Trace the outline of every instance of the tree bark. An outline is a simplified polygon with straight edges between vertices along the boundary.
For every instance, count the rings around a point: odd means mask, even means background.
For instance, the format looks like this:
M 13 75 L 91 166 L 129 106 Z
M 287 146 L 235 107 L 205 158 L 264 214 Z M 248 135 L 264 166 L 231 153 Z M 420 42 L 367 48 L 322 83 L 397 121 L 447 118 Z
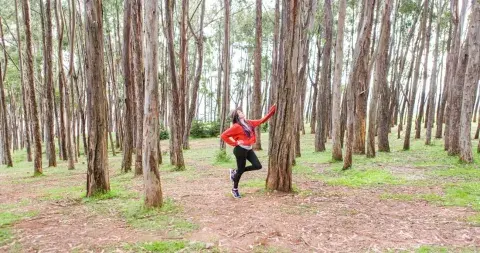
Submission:
M 410 140 L 411 130 L 412 124 L 417 92 L 419 75 L 419 70 L 422 56 L 425 44 L 426 24 L 427 20 L 428 6 L 428 0 L 425 0 L 423 10 L 424 12 L 422 18 L 421 27 L 419 31 L 419 39 L 421 37 L 420 48 L 418 52 L 417 59 L 415 59 L 415 68 L 411 92 L 408 105 L 408 112 L 403 149 L 408 151 L 410 148 Z
M 180 97 L 179 90 L 177 83 L 177 76 L 175 66 L 175 60 L 173 38 L 173 0 L 165 0 L 166 12 L 167 41 L 169 57 L 170 75 L 172 85 L 171 88 L 171 96 L 172 100 L 171 109 L 171 129 L 170 127 L 172 133 L 171 140 L 172 145 L 171 160 L 176 168 L 176 170 L 185 170 L 185 165 L 183 156 L 182 145 L 182 139 L 183 137 L 181 129 L 182 116 L 179 105 L 184 99 Z
M 274 124 L 275 128 L 270 129 L 273 137 L 269 146 L 271 148 L 269 156 L 269 168 L 266 183 L 266 189 L 273 190 L 288 192 L 292 191 L 292 168 L 294 157 L 294 140 L 296 131 L 294 122 L 295 120 L 294 110 L 296 101 L 297 84 L 299 80 L 297 79 L 299 64 L 298 58 L 300 51 L 300 41 L 302 29 L 300 19 L 300 9 L 301 3 L 290 0 L 283 0 L 282 17 L 282 34 L 281 38 L 285 41 L 284 47 L 280 50 L 279 63 L 282 67 L 277 69 L 284 72 L 278 81 L 277 98 L 277 112 L 273 117 Z M 285 61 L 281 60 L 285 57 Z
M 335 56 L 333 86 L 332 113 L 332 120 L 333 124 L 332 131 L 332 160 L 342 161 L 341 128 L 341 84 L 343 65 L 343 50 L 344 30 L 345 26 L 346 6 L 346 0 L 340 0 L 339 7 L 338 26 L 335 50 Z
M 1 121 L 3 133 L 1 135 L 3 140 L 2 143 L 4 155 L 2 158 L 7 166 L 8 167 L 13 167 L 12 157 L 10 150 L 10 140 L 8 124 L 8 117 L 6 105 L 6 99 L 4 89 L 4 82 L 6 74 L 7 66 L 7 55 L 3 30 L 2 18 L 0 16 L 0 35 L 2 39 L 2 43 L 4 54 L 5 68 L 2 74 L 2 65 L 0 60 L 0 97 L 1 101 L 0 116 Z
M 435 43 L 434 53 L 433 58 L 434 58 L 431 78 L 430 79 L 429 102 L 428 101 L 429 107 L 427 118 L 427 123 L 426 140 L 425 145 L 431 145 L 432 131 L 435 118 L 435 100 L 437 87 L 436 78 L 437 80 L 437 75 L 438 55 L 439 51 L 440 25 L 440 21 L 441 20 L 437 19 Z M 439 123 L 442 124 L 444 123 Z
M 189 136 L 192 123 L 197 107 L 197 99 L 200 82 L 203 69 L 203 41 L 204 39 L 203 26 L 205 10 L 205 0 L 203 0 L 201 10 L 200 17 L 199 34 L 195 35 L 195 40 L 197 47 L 198 60 L 196 68 L 195 75 L 192 88 L 192 99 L 191 99 L 187 117 L 186 128 L 184 132 L 183 139 L 183 149 L 189 149 Z
M 134 0 L 125 0 L 123 36 L 123 67 L 125 102 L 124 131 L 123 156 L 121 171 L 125 173 L 131 171 L 133 147 L 134 142 L 133 137 L 133 131 L 135 121 L 134 118 L 134 91 L 135 93 L 134 84 L 134 73 L 132 68 L 133 56 L 132 40 L 133 26 L 131 18 L 133 8 Z
M 261 81 L 262 73 L 261 69 L 262 51 L 262 0 L 256 0 L 256 15 L 255 38 L 254 61 L 254 75 L 253 90 L 252 117 L 256 119 L 261 118 Z M 256 142 L 252 147 L 256 150 L 262 150 L 261 139 L 261 127 L 255 128 Z
M 328 118 L 327 116 L 329 107 L 328 100 L 329 94 L 327 86 L 330 86 L 330 79 L 329 70 L 331 58 L 332 44 L 333 16 L 332 18 L 331 0 L 325 0 L 324 5 L 324 14 L 325 40 L 325 44 L 323 49 L 322 70 L 320 80 L 320 84 L 318 88 L 317 109 L 317 119 L 315 137 L 315 152 L 321 152 L 325 151 L 326 135 L 327 128 L 328 124 Z
M 375 65 L 375 77 L 369 111 L 368 133 L 367 142 L 367 157 L 375 157 L 375 136 L 377 128 L 376 122 L 379 122 L 378 127 L 379 151 L 389 152 L 388 134 L 389 126 L 388 116 L 389 110 L 388 83 L 387 84 L 388 64 L 388 55 L 390 40 L 390 24 L 391 26 L 390 16 L 393 5 L 391 0 L 385 0 L 384 11 L 382 22 L 379 45 L 378 46 L 378 54 Z M 377 120 L 377 105 L 378 107 L 379 114 Z
M 477 93 L 478 85 L 480 77 L 479 71 L 480 69 L 480 3 L 473 2 L 472 10 L 467 38 L 468 48 L 468 63 L 466 69 L 465 80 L 463 92 L 463 99 L 460 122 L 460 159 L 464 162 L 469 163 L 473 163 L 473 157 L 471 139 L 471 123 L 473 106 L 475 101 L 475 97 Z
M 144 19 L 145 35 L 146 42 L 144 63 L 145 69 L 145 95 L 144 118 L 143 137 L 142 160 L 145 190 L 145 207 L 161 207 L 163 203 L 161 184 L 158 166 L 158 132 L 159 119 L 158 118 L 158 99 L 159 95 L 158 88 L 158 35 L 159 23 L 158 4 L 157 0 L 145 0 L 145 15 Z
M 135 175 L 141 175 L 143 170 L 142 167 L 142 151 L 143 135 L 144 99 L 145 94 L 144 89 L 144 76 L 143 53 L 143 26 L 142 28 L 143 20 L 142 12 L 143 8 L 143 0 L 135 0 L 133 6 L 133 31 L 135 39 L 134 42 L 134 73 L 135 81 L 136 115 L 136 150 L 135 154 L 136 158 L 135 167 Z
M 364 128 L 365 121 L 358 121 L 355 117 L 354 113 L 358 115 L 360 108 L 355 108 L 355 103 L 362 99 L 364 95 L 366 87 L 368 86 L 367 82 L 369 56 L 368 58 L 370 46 L 370 39 L 372 27 L 373 13 L 375 4 L 375 0 L 364 0 L 364 20 L 361 24 L 360 32 L 356 42 L 352 65 L 352 70 L 349 79 L 349 86 L 347 92 L 347 136 L 343 169 L 345 170 L 352 167 L 352 155 L 354 147 L 354 134 L 358 135 L 360 132 L 354 128 L 354 125 L 361 125 L 356 127 L 358 129 Z M 354 96 L 357 92 L 358 97 Z
M 223 92 L 220 123 L 220 132 L 224 131 L 228 128 L 227 117 L 228 110 L 229 104 L 229 100 L 230 88 L 229 90 L 230 82 L 230 10 L 231 0 L 224 0 L 225 20 L 224 29 L 224 38 L 223 57 L 222 55 L 223 61 Z M 220 137 L 220 149 L 224 151 L 226 147 L 224 141 Z M 248 112 L 248 108 L 246 111 Z
M 49 160 L 48 167 L 56 167 L 55 139 L 54 130 L 54 122 L 55 122 L 53 114 L 54 113 L 53 86 L 53 68 L 52 53 L 53 55 L 52 38 L 53 38 L 52 31 L 51 0 L 47 0 L 46 3 L 46 49 L 44 58 L 46 67 L 45 84 L 46 108 L 45 117 L 46 115 L 46 149 L 48 149 L 49 156 Z M 63 115 L 60 115 L 61 119 L 63 118 Z
M 35 92 L 34 76 L 33 57 L 32 40 L 32 36 L 30 22 L 30 0 L 23 0 L 23 16 L 25 28 L 26 44 L 26 53 L 27 57 L 26 62 L 27 68 L 26 72 L 27 74 L 28 90 L 28 94 L 31 114 L 30 117 L 32 127 L 34 147 L 34 174 L 36 175 L 43 174 L 42 165 L 42 157 L 41 142 L 40 127 Z
M 102 7 L 102 0 L 89 0 L 85 2 L 86 40 L 86 61 L 87 84 L 88 122 L 90 122 L 88 129 L 88 139 L 89 143 L 88 148 L 87 191 L 87 198 L 99 193 L 104 193 L 110 190 L 108 163 L 107 136 L 107 104 L 106 87 L 103 70 L 104 62 L 104 49 Z

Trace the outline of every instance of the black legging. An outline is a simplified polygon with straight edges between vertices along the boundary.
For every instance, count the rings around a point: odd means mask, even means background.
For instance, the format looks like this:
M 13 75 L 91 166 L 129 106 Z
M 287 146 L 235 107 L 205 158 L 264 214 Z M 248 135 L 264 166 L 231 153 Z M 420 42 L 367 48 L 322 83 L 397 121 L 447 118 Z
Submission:
M 237 170 L 234 179 L 234 189 L 238 188 L 238 184 L 243 173 L 246 171 L 258 170 L 262 168 L 262 166 L 253 150 L 247 150 L 239 146 L 236 146 L 233 151 L 234 154 L 236 158 L 237 166 Z M 246 166 L 246 160 L 250 161 L 252 165 L 247 167 Z

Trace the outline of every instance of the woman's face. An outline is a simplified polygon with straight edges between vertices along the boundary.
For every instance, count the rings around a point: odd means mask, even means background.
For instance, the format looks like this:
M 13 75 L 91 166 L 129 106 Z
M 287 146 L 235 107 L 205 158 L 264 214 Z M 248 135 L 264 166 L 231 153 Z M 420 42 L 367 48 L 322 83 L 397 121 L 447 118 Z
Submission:
M 244 119 L 245 117 L 244 113 L 240 110 L 237 110 L 237 114 L 239 118 L 240 119 Z

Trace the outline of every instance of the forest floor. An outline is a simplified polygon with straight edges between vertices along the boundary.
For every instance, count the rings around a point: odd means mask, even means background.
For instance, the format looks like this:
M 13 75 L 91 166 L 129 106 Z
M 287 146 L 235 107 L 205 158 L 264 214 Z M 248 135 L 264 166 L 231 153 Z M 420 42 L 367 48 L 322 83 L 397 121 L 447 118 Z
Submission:
M 230 195 L 231 184 L 227 170 L 235 165 L 231 148 L 226 149 L 231 161 L 216 162 L 218 139 L 191 140 L 191 149 L 184 152 L 187 166 L 186 171 L 176 172 L 168 165 L 169 155 L 164 151 L 161 178 L 165 205 L 159 210 L 146 210 L 142 208 L 142 177 L 134 177 L 132 173 L 120 174 L 121 153 L 109 158 L 111 193 L 85 199 L 86 169 L 85 158 L 80 158 L 75 170 L 67 170 L 65 161 L 58 161 L 58 168 L 44 168 L 44 176 L 33 177 L 33 165 L 25 161 L 25 151 L 14 153 L 15 168 L 0 167 L 0 252 L 367 252 L 480 252 L 480 155 L 475 154 L 476 164 L 470 165 L 459 164 L 457 157 L 449 157 L 443 150 L 443 140 L 435 140 L 433 146 L 424 146 L 424 139 L 412 140 L 411 151 L 402 151 L 402 141 L 391 135 L 391 153 L 378 153 L 376 158 L 368 159 L 363 156 L 354 156 L 354 169 L 341 172 L 342 163 L 332 162 L 329 146 L 326 153 L 313 152 L 313 135 L 307 134 L 302 137 L 302 154 L 293 170 L 294 193 L 289 194 L 265 191 L 264 186 L 268 168 L 268 159 L 266 150 L 256 152 L 263 165 L 263 170 L 245 173 L 240 184 L 242 199 L 235 199 Z M 268 134 L 263 134 L 263 146 L 267 148 Z M 162 149 L 168 146 L 168 141 L 162 141 Z

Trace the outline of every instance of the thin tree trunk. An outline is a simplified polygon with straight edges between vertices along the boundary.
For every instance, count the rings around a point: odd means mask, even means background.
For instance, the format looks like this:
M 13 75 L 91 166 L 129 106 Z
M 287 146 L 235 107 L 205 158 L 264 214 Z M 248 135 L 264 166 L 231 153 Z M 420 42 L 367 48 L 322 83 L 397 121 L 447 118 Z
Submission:
M 123 68 L 125 96 L 125 106 L 124 129 L 123 158 L 121 169 L 121 171 L 125 173 L 131 171 L 133 147 L 134 141 L 133 131 L 134 131 L 134 104 L 134 74 L 132 67 L 133 57 L 132 42 L 133 26 L 131 18 L 133 8 L 134 0 L 125 0 L 123 36 Z
M 32 161 L 31 143 L 30 124 L 28 123 L 29 119 L 29 105 L 28 103 L 29 99 L 27 98 L 28 94 L 27 92 L 28 86 L 26 86 L 24 78 L 23 63 L 23 58 L 20 33 L 20 27 L 18 11 L 18 0 L 15 0 L 15 5 L 16 25 L 17 43 L 19 58 L 19 68 L 21 84 L 22 93 L 23 109 L 23 113 L 25 124 L 25 141 L 27 153 L 27 161 L 30 162 Z
M 256 119 L 261 118 L 261 82 L 262 72 L 261 68 L 262 50 L 262 0 L 256 0 L 256 13 L 255 38 L 254 61 L 254 75 L 253 90 L 252 117 Z M 255 128 L 256 142 L 252 147 L 256 150 L 262 150 L 261 139 L 261 127 Z
M 415 64 L 415 69 L 412 86 L 412 91 L 410 95 L 408 107 L 408 112 L 406 128 L 403 149 L 408 151 L 410 148 L 410 140 L 411 130 L 412 124 L 417 92 L 419 75 L 419 70 L 422 56 L 425 44 L 426 38 L 426 28 L 428 8 L 428 0 L 425 0 L 423 10 L 424 12 L 422 18 L 421 27 L 419 31 L 419 38 L 421 38 L 420 47 Z
M 379 151 L 381 146 L 382 147 L 381 151 L 389 152 L 388 133 L 389 127 L 388 114 L 389 108 L 388 85 L 387 81 L 388 67 L 388 53 L 390 41 L 390 24 L 391 26 L 390 16 L 393 5 L 391 0 L 385 0 L 384 10 L 378 48 L 378 54 L 375 66 L 375 77 L 369 111 L 368 133 L 367 142 L 367 157 L 375 157 L 375 134 L 377 129 L 376 122 L 379 122 L 378 127 Z M 377 109 L 379 113 L 377 120 Z
M 348 169 L 352 167 L 352 155 L 355 143 L 354 142 L 354 135 L 361 134 L 362 126 L 366 123 L 359 118 L 355 119 L 354 113 L 358 114 L 364 109 L 359 106 L 355 107 L 365 94 L 364 94 L 368 85 L 366 82 L 368 78 L 368 55 L 370 47 L 370 39 L 372 27 L 373 13 L 375 4 L 375 0 L 365 0 L 363 8 L 364 10 L 364 20 L 361 25 L 361 29 L 357 39 L 353 58 L 352 69 L 349 79 L 349 85 L 347 93 L 347 105 L 348 109 L 347 122 L 347 138 L 344 159 L 343 170 Z M 357 127 L 353 128 L 355 124 Z M 357 98 L 355 92 L 358 96 Z M 355 138 L 360 138 L 360 136 Z
M 331 86 L 330 81 L 329 69 L 331 58 L 333 30 L 333 19 L 330 0 L 325 0 L 324 5 L 324 14 L 325 40 L 325 44 L 323 50 L 322 71 L 320 79 L 320 84 L 318 88 L 317 109 L 317 119 L 315 137 L 315 152 L 321 152 L 325 151 L 325 147 L 326 139 L 328 116 L 327 117 L 329 106 L 328 100 L 329 94 L 329 90 L 327 86 Z
M 193 119 L 197 108 L 197 99 L 199 86 L 200 84 L 201 76 L 203 69 L 203 26 L 205 10 L 205 0 L 203 0 L 201 10 L 200 17 L 199 34 L 195 35 L 195 40 L 197 47 L 198 60 L 196 68 L 195 75 L 192 88 L 192 97 L 188 112 L 188 116 L 186 124 L 186 129 L 183 136 L 183 149 L 189 149 L 189 135 L 192 124 Z
M 28 90 L 28 94 L 31 114 L 30 118 L 32 126 L 33 137 L 34 145 L 34 175 L 43 174 L 42 165 L 42 152 L 41 147 L 40 126 L 39 122 L 37 106 L 35 93 L 34 76 L 33 58 L 32 41 L 32 36 L 30 22 L 30 0 L 23 0 L 23 16 L 25 28 L 26 42 L 26 53 L 27 57 L 26 61 L 27 69 L 27 74 Z
M 479 73 L 480 65 L 480 3 L 473 2 L 472 12 L 470 18 L 470 23 L 467 36 L 468 50 L 468 63 L 466 69 L 465 80 L 463 92 L 463 99 L 460 122 L 460 158 L 463 162 L 472 163 L 473 161 L 473 157 L 471 139 L 471 123 L 473 106 L 477 92 L 480 77 Z
M 172 85 L 171 88 L 172 94 L 171 98 L 172 102 L 171 107 L 171 114 L 173 118 L 171 121 L 171 133 L 172 131 L 171 141 L 172 145 L 171 160 L 178 171 L 179 170 L 185 170 L 185 165 L 183 157 L 182 142 L 183 137 L 181 128 L 182 124 L 182 114 L 180 110 L 179 103 L 184 100 L 180 96 L 180 90 L 177 84 L 177 76 L 175 66 L 175 60 L 173 38 L 173 1 L 169 0 L 165 0 L 166 12 L 167 41 L 169 57 L 170 75 Z
M 220 131 L 221 132 L 225 131 L 228 127 L 227 120 L 227 109 L 229 106 L 229 93 L 230 79 L 230 10 L 231 0 L 224 0 L 225 19 L 224 32 L 223 62 L 223 92 L 221 112 Z M 225 142 L 220 138 L 220 149 L 225 151 Z M 246 111 L 248 112 L 248 108 Z M 248 100 L 248 94 L 247 97 Z
M 335 50 L 335 56 L 333 86 L 332 113 L 332 120 L 333 124 L 332 131 L 332 159 L 339 161 L 343 160 L 342 156 L 341 133 L 341 85 L 343 62 L 343 50 L 344 30 L 345 26 L 346 4 L 346 0 L 340 0 L 339 7 L 338 26 Z
M 144 78 L 143 45 L 143 18 L 142 13 L 143 7 L 142 0 L 135 0 L 133 6 L 133 31 L 135 39 L 134 40 L 134 69 L 136 101 L 136 149 L 135 154 L 136 158 L 135 165 L 135 175 L 141 175 L 143 171 L 142 166 L 143 121 L 144 113 Z
M 45 84 L 46 108 L 46 126 L 46 148 L 49 153 L 49 160 L 48 167 L 56 167 L 56 163 L 54 126 L 54 122 L 55 122 L 53 114 L 54 113 L 53 86 L 53 80 L 52 41 L 53 36 L 52 33 L 51 0 L 46 0 L 46 35 L 45 37 L 46 41 L 45 62 L 46 67 Z M 63 114 L 59 116 L 63 119 Z
M 158 169 L 158 150 L 158 146 L 159 142 L 157 141 L 159 120 L 158 117 L 158 96 L 158 39 L 159 17 L 157 8 L 158 0 L 145 0 L 145 15 L 144 22 L 146 43 L 145 52 L 145 98 L 144 115 L 143 140 L 142 159 L 145 190 L 145 207 L 162 207 L 163 201 L 160 177 Z
M 7 55 L 3 30 L 2 18 L 0 16 L 0 35 L 2 39 L 2 43 L 5 63 L 4 70 L 2 74 L 2 65 L 0 60 L 0 100 L 1 98 L 0 118 L 2 126 L 1 128 L 3 132 L 0 136 L 3 136 L 2 148 L 3 148 L 4 155 L 2 158 L 7 166 L 8 167 L 13 167 L 12 157 L 10 150 L 10 140 L 8 124 L 8 115 L 6 107 L 6 99 L 4 89 L 4 82 L 6 74 L 7 66 Z

